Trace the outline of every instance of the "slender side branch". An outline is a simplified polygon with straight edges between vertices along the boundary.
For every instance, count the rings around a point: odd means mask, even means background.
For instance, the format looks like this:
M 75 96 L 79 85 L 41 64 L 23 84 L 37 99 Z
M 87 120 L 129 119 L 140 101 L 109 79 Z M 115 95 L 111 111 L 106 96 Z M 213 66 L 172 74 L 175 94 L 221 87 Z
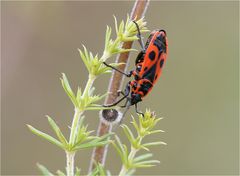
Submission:
M 75 112 L 74 117 L 72 123 L 70 135 L 70 139 L 69 142 L 71 145 L 74 144 L 76 138 L 76 134 L 79 124 L 80 118 L 83 112 L 83 111 L 78 108 L 75 108 Z M 91 75 L 90 74 L 86 85 L 82 96 L 85 97 L 88 92 L 91 88 L 95 79 L 95 77 Z
M 105 102 L 107 104 L 111 104 L 116 101 L 117 97 L 117 91 L 122 88 L 123 78 L 122 74 L 121 74 L 117 72 L 113 72 L 109 84 L 108 92 L 112 92 L 112 94 L 110 94 L 106 97 Z M 100 163 L 104 165 L 108 147 L 107 145 L 102 147 L 98 147 L 93 150 L 89 171 L 90 172 L 95 168 L 94 163 Z M 137 20 L 143 17 L 145 13 L 149 3 L 149 0 L 136 0 L 131 13 L 131 20 L 135 19 Z M 121 53 L 115 62 L 118 63 L 126 63 L 119 66 L 119 70 L 124 71 L 126 70 L 128 64 L 128 60 L 129 54 L 128 52 L 124 53 Z M 112 128 L 110 125 L 107 125 L 101 122 L 99 124 L 97 135 L 100 136 L 104 135 L 111 132 Z M 126 49 L 130 49 L 132 46 L 133 42 L 124 42 L 122 48 Z
M 133 160 L 133 159 L 135 156 L 138 150 L 139 149 L 136 149 L 132 147 L 131 146 L 131 150 L 128 158 L 129 160 Z M 125 176 L 127 174 L 128 170 L 125 166 L 126 165 L 122 165 L 121 172 L 120 170 L 119 176 Z

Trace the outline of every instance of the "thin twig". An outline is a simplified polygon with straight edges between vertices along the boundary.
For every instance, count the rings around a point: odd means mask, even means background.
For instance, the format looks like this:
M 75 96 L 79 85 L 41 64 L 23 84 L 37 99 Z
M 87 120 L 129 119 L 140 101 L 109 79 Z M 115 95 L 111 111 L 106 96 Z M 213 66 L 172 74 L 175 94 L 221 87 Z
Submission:
M 123 81 L 123 77 L 120 73 L 113 71 L 112 76 L 109 83 L 108 92 L 113 92 L 107 96 L 105 100 L 105 104 L 111 104 L 115 102 L 117 98 L 117 91 L 121 89 Z M 90 172 L 92 171 L 94 167 L 94 163 L 100 163 L 104 165 L 107 152 L 108 144 L 107 146 L 99 147 L 95 148 L 93 151 L 89 169 L 89 173 Z M 149 0 L 136 0 L 131 13 L 131 19 L 139 19 L 143 17 L 145 13 L 149 3 Z M 118 67 L 119 70 L 123 71 L 127 70 L 129 53 L 127 52 L 125 53 L 121 53 L 117 58 L 115 62 L 118 63 L 125 63 L 127 64 L 123 64 Z M 108 133 L 112 131 L 112 127 L 111 125 L 107 125 L 103 123 L 100 121 L 97 134 L 99 136 L 101 136 Z M 133 42 L 125 42 L 122 47 L 125 49 L 129 49 L 133 46 L 132 45 Z

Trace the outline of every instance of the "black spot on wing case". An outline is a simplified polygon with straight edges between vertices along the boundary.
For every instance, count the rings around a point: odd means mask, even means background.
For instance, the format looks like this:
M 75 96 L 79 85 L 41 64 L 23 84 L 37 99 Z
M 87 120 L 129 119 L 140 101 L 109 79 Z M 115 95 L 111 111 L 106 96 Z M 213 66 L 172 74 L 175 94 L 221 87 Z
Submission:
M 153 66 L 146 71 L 144 73 L 142 77 L 142 79 L 148 79 L 152 84 L 154 81 L 154 79 L 156 74 L 156 70 L 157 64 L 153 64 L 155 65 L 151 65 Z

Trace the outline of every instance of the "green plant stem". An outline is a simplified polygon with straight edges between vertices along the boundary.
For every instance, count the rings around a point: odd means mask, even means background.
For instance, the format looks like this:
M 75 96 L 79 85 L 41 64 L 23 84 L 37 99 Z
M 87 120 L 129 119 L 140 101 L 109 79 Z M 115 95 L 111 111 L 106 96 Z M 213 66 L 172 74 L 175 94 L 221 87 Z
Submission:
M 133 147 L 131 147 L 131 150 L 128 157 L 128 161 L 130 161 L 131 162 L 134 158 L 139 149 L 137 149 Z M 122 165 L 121 172 L 120 170 L 119 176 L 125 176 L 127 173 L 129 169 L 130 168 L 128 168 L 124 165 Z
M 83 109 L 77 108 L 75 106 L 75 112 L 74 117 L 72 123 L 70 135 L 70 139 L 69 141 L 70 145 L 74 145 L 77 134 L 76 134 L 77 132 L 78 127 L 79 129 L 79 124 L 80 118 L 82 114 L 84 111 Z M 89 77 L 83 93 L 82 97 L 85 97 L 91 88 L 95 79 L 95 76 L 91 75 L 89 75 Z
M 120 172 L 119 175 L 120 176 L 125 176 L 128 170 L 123 164 Z
M 67 161 L 66 165 L 67 163 L 66 171 L 67 169 L 67 176 L 74 176 L 74 160 L 75 152 L 66 152 Z
M 77 108 L 75 108 L 74 118 L 73 119 L 71 128 L 70 137 L 69 143 L 70 145 L 74 145 L 76 137 L 76 133 L 78 128 L 78 123 L 83 112 L 84 111 L 82 111 Z
M 84 111 L 84 108 L 75 107 L 75 111 L 71 127 L 70 137 L 69 142 L 70 146 L 73 146 L 75 144 L 79 127 L 79 122 L 82 115 Z M 70 152 L 66 151 L 67 163 L 66 169 L 67 171 L 67 176 L 74 176 L 74 160 L 75 152 Z M 89 91 L 91 88 L 96 77 L 92 75 L 89 75 L 88 80 L 85 87 L 84 91 L 82 95 L 83 99 L 89 92 Z
M 89 74 L 88 80 L 83 93 L 82 97 L 85 97 L 87 93 L 88 93 L 92 86 L 96 78 L 94 75 L 91 75 Z

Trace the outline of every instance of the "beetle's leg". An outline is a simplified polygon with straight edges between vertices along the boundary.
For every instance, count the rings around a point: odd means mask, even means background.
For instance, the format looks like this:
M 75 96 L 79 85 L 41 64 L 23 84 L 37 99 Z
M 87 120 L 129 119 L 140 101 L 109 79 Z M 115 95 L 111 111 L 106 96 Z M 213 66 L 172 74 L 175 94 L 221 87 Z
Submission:
M 125 88 L 125 93 L 124 91 L 125 95 L 127 95 L 128 96 L 130 92 L 130 85 L 131 81 L 129 81 Z
M 125 97 L 127 95 L 128 96 L 130 92 L 130 88 L 131 82 L 130 80 L 126 86 L 124 94 L 121 90 L 121 92 Z M 119 107 L 124 108 L 128 105 L 129 100 L 130 101 L 128 97 L 124 105 Z
M 103 107 L 112 107 L 117 105 L 118 104 L 128 96 L 129 95 L 126 95 L 114 103 L 109 105 L 103 105 Z
M 126 107 L 129 100 L 127 99 L 124 105 L 119 107 L 124 108 Z
M 117 96 L 120 96 L 122 94 L 124 96 L 125 96 L 124 92 L 122 90 L 118 90 L 117 92 Z
M 127 98 L 128 94 L 129 96 L 130 88 L 130 84 L 129 82 L 126 86 L 125 91 L 125 93 L 122 92 L 124 96 L 120 99 L 114 103 L 109 105 L 102 105 L 105 107 L 111 107 L 115 106 L 120 103 L 120 102 L 126 98 Z
M 142 50 L 145 54 L 145 49 L 143 41 L 139 27 L 137 23 L 138 22 L 133 21 L 134 24 L 136 25 L 138 33 L 137 36 L 139 39 L 138 40 L 142 49 Z
M 132 73 L 132 71 L 131 71 L 128 73 L 126 73 L 110 65 L 105 62 L 103 62 L 104 65 L 111 68 L 120 73 L 128 77 L 131 77 Z
M 138 107 L 136 102 L 135 106 L 135 110 L 137 114 L 141 114 L 144 118 L 144 113 L 143 113 L 139 111 L 138 112 Z

